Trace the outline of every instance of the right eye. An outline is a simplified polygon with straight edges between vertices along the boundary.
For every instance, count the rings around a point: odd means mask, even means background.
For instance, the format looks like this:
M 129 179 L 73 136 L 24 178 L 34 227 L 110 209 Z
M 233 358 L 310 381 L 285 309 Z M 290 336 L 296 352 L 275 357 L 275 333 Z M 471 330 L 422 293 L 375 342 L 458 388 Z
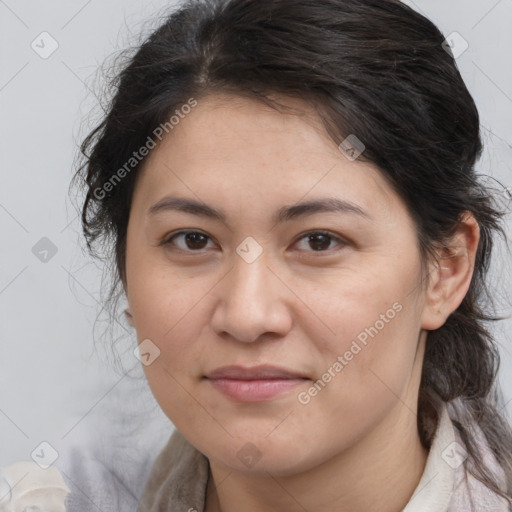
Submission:
M 171 236 L 164 239 L 161 243 L 162 246 L 169 247 L 172 251 L 175 245 L 180 251 L 187 252 L 199 252 L 205 249 L 205 245 L 210 238 L 209 236 L 200 231 L 194 230 L 183 230 L 175 233 Z

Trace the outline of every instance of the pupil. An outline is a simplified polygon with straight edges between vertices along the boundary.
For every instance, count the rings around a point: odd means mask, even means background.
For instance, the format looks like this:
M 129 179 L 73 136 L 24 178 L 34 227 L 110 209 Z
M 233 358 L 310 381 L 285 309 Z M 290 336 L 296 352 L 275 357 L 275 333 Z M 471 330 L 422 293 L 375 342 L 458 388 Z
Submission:
M 197 239 L 203 238 L 203 243 L 206 236 L 200 233 L 187 233 L 186 235 L 186 239 L 187 247 L 193 249 L 199 249 L 203 248 L 204 244 L 205 243 L 201 244 L 201 241 Z
M 329 244 L 329 236 L 324 234 L 317 234 L 309 236 L 311 242 L 313 242 L 313 244 L 317 244 L 319 242 L 320 247 L 319 250 L 328 248 Z M 314 246 L 313 249 L 317 250 Z M 323 238 L 323 242 L 322 244 L 322 240 Z

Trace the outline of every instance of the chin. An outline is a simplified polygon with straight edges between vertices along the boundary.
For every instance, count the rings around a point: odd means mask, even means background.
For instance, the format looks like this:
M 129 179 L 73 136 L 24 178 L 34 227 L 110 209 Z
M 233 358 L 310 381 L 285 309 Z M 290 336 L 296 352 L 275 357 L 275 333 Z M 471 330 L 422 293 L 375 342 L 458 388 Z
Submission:
M 253 476 L 266 477 L 270 475 L 277 477 L 285 477 L 295 475 L 307 470 L 321 462 L 319 455 L 323 450 L 319 447 L 308 446 L 289 435 L 285 438 L 278 436 L 271 440 L 267 430 L 265 434 L 253 437 L 246 435 L 242 438 L 231 439 L 222 445 L 211 443 L 207 445 L 214 446 L 213 450 L 201 450 L 210 460 L 214 460 L 233 471 Z

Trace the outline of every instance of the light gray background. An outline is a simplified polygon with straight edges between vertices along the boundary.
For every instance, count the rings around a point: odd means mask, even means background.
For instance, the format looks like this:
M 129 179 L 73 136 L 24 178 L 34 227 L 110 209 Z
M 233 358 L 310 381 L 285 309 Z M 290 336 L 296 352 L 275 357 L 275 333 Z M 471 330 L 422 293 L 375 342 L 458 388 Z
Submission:
M 135 346 L 134 334 L 121 346 L 126 368 L 136 367 L 129 377 L 113 369 L 107 334 L 101 337 L 105 324 L 93 324 L 101 309 L 101 271 L 82 250 L 78 215 L 67 196 L 78 141 L 91 125 L 85 122 L 97 100 L 89 89 L 95 87 L 95 71 L 105 57 L 135 41 L 145 21 L 171 2 L 123 0 L 54 0 L 42 2 L 23 0 L 0 0 L 0 43 L 2 62 L 0 70 L 0 105 L 1 111 L 0 164 L 0 466 L 26 459 L 43 440 L 50 443 L 62 457 L 71 445 L 101 444 L 104 450 L 115 455 L 125 446 L 134 446 L 134 457 L 148 445 L 154 454 L 168 438 L 171 426 L 143 384 L 141 368 L 129 349 L 129 341 Z M 481 115 L 486 152 L 479 169 L 497 176 L 507 186 L 512 186 L 512 73 L 510 63 L 512 44 L 512 0 L 419 0 L 407 2 L 436 22 L 447 36 L 456 30 L 470 45 L 457 60 L 463 76 L 478 105 Z M 512 399 L 511 354 L 512 323 L 509 319 L 496 326 L 503 356 L 501 376 L 506 400 Z M 510 259 L 494 261 L 493 272 L 498 292 L 511 302 Z M 50 33 L 60 46 L 48 59 L 42 59 L 30 46 L 42 31 Z M 48 237 L 58 250 L 45 264 L 33 254 L 32 247 L 43 237 Z M 115 336 L 123 335 L 123 327 L 116 328 Z M 93 343 L 93 329 L 98 342 L 96 350 Z M 501 310 L 510 316 L 510 307 Z

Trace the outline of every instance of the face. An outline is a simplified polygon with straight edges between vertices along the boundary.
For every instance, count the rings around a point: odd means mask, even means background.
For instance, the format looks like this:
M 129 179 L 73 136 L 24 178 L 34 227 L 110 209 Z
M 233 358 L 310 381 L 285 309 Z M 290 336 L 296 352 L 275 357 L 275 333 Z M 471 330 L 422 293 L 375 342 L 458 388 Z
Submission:
M 126 292 L 139 344 L 145 340 L 150 355 L 144 368 L 149 385 L 164 412 L 189 441 L 212 460 L 238 471 L 267 471 L 282 475 L 305 470 L 355 446 L 407 403 L 414 404 L 421 370 L 422 315 L 425 305 L 417 232 L 407 209 L 374 165 L 346 157 L 327 135 L 315 115 L 300 100 L 280 99 L 303 112 L 299 115 L 283 113 L 254 100 L 219 95 L 202 98 L 150 154 L 138 178 L 129 218 L 126 259 Z M 189 205 L 188 201 L 198 202 L 202 209 Z

